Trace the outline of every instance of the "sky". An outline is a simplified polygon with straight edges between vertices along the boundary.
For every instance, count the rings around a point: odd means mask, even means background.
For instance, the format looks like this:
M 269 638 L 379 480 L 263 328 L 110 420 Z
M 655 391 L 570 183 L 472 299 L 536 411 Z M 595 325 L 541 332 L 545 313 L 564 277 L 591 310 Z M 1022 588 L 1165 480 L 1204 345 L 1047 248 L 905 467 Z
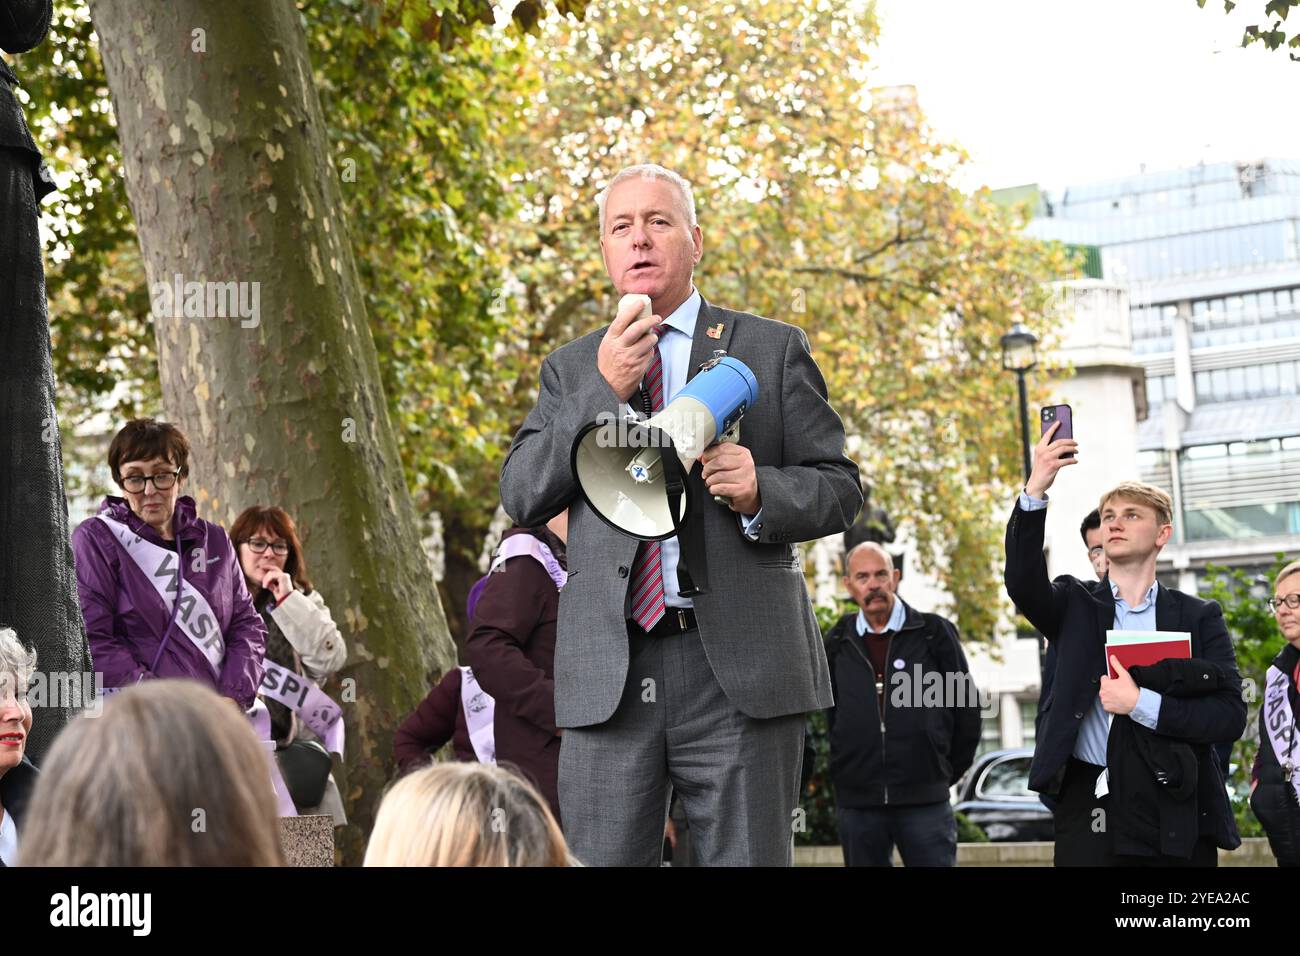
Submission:
M 996 188 L 1034 183 L 1050 189 L 1140 172 L 1183 168 L 1206 162 L 1279 157 L 1300 159 L 1300 127 L 1294 112 L 1300 85 L 1300 63 L 1256 43 L 1246 50 L 1238 46 L 1245 24 L 1262 22 L 1263 0 L 1242 0 L 1232 14 L 1224 15 L 1222 0 L 1208 0 L 1204 10 L 1187 0 L 877 0 L 882 30 L 872 85 L 915 85 L 922 110 L 941 139 L 962 145 L 974 160 L 962 186 Z

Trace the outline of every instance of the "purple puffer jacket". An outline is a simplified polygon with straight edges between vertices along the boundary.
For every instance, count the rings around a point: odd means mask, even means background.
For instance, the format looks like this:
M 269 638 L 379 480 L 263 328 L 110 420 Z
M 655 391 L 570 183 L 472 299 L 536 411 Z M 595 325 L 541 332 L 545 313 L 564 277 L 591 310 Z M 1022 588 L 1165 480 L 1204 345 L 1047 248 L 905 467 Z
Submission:
M 104 687 L 123 687 L 151 677 L 186 677 L 199 680 L 248 709 L 252 705 L 263 675 L 266 629 L 251 601 L 235 551 L 224 528 L 196 517 L 196 504 L 188 495 L 178 498 L 172 522 L 177 541 L 168 542 L 132 511 L 124 499 L 108 495 L 98 513 L 122 523 L 146 541 L 174 552 L 180 543 L 184 579 L 198 589 L 213 609 L 226 647 L 218 679 L 205 657 L 178 626 L 173 629 L 154 670 L 149 670 L 173 615 L 140 569 L 102 521 L 93 517 L 80 524 L 72 535 L 79 595 L 95 670 L 103 674 Z M 201 547 L 207 567 L 196 569 L 197 552 Z

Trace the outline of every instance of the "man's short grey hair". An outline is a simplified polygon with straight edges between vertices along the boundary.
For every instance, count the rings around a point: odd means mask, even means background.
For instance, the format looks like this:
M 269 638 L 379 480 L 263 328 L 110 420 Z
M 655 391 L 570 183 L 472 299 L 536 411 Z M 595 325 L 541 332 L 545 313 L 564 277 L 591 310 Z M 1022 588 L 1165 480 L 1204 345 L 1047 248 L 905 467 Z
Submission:
M 606 204 L 610 193 L 616 185 L 625 180 L 633 178 L 647 178 L 665 181 L 675 186 L 681 195 L 684 209 L 687 213 L 688 225 L 694 228 L 697 224 L 696 211 L 691 184 L 677 173 L 657 164 L 639 164 L 625 168 L 616 174 L 603 190 L 597 196 L 600 233 L 604 235 Z
M 15 631 L 10 628 L 0 628 L 0 685 L 4 684 L 11 675 L 18 678 L 19 684 L 26 685 L 35 669 L 36 661 L 36 650 L 27 650 L 19 640 Z

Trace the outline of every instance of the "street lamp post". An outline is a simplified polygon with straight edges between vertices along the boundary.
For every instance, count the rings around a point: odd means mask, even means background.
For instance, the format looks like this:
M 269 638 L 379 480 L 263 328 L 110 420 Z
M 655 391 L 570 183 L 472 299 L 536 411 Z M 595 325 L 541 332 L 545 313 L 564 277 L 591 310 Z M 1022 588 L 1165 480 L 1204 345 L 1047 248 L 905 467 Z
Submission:
M 1019 415 L 1024 473 L 1024 480 L 1027 485 L 1031 471 L 1031 457 L 1029 439 L 1026 375 L 1037 363 L 1035 347 L 1038 339 L 1022 322 L 1016 321 L 1010 331 L 1001 337 L 1002 363 L 1004 370 L 1017 373 L 1019 398 Z M 1037 642 L 1041 688 L 1045 680 L 1046 656 L 1045 641 L 1040 638 Z
M 1019 410 L 1024 476 L 1026 483 L 1031 473 L 1031 457 L 1029 437 L 1027 392 L 1026 387 L 1026 374 L 1037 365 L 1035 349 L 1038 339 L 1022 322 L 1016 322 L 1008 333 L 1001 336 L 1002 362 L 1004 370 L 1017 373 L 1019 397 Z

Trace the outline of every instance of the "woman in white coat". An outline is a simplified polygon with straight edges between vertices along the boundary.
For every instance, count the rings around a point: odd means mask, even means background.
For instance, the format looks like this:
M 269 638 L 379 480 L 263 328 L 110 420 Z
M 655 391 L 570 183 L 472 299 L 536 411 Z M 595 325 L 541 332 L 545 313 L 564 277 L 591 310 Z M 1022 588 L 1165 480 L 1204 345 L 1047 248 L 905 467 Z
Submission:
M 330 770 L 330 751 L 342 753 L 342 715 L 320 688 L 346 661 L 346 645 L 322 596 L 311 585 L 301 544 L 292 518 L 279 507 L 254 507 L 246 509 L 229 529 L 255 606 L 268 628 L 265 676 L 260 695 L 267 705 L 280 768 L 298 813 L 331 814 L 337 827 L 346 823 L 341 797 Z

